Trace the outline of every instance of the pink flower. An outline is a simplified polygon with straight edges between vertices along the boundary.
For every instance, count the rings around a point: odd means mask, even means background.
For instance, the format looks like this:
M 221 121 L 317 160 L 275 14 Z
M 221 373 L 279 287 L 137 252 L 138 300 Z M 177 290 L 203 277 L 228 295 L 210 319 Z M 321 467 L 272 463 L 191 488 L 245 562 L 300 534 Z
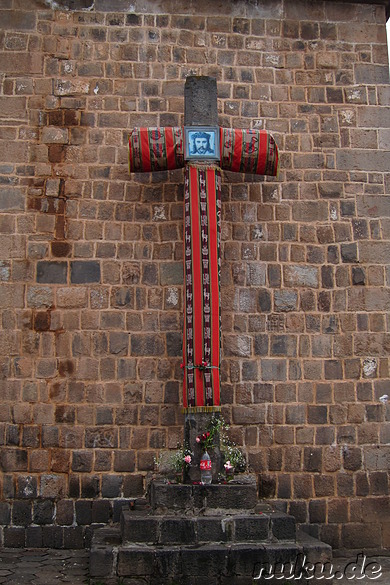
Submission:
M 227 461 L 224 465 L 225 469 L 228 470 L 233 468 L 233 467 L 230 462 L 231 461 Z
M 191 457 L 192 456 L 188 455 L 184 457 L 184 461 L 188 464 L 192 463 L 191 462 Z
M 201 442 L 201 440 L 199 436 L 196 437 L 196 442 L 199 443 Z

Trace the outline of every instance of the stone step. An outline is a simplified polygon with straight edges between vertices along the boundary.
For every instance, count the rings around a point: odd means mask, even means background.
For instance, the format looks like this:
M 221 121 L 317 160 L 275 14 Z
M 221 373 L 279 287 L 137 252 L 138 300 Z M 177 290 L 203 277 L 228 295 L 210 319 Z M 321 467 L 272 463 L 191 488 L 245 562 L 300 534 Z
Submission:
M 106 526 L 94 530 L 91 543 L 90 556 L 89 560 L 91 577 L 105 577 L 114 576 L 116 571 L 116 559 L 118 549 L 122 542 L 120 527 L 118 526 L 112 527 Z
M 155 481 L 151 484 L 149 499 L 133 500 L 122 512 L 120 529 L 102 528 L 95 531 L 92 540 L 90 555 L 90 574 L 92 578 L 104 578 L 106 584 L 116 583 L 119 578 L 130 585 L 204 585 L 212 583 L 216 585 L 235 585 L 280 583 L 280 573 L 269 579 L 270 568 L 284 564 L 283 571 L 289 573 L 291 567 L 298 565 L 298 575 L 294 575 L 293 583 L 309 583 L 305 577 L 299 578 L 299 570 L 304 558 L 307 563 L 326 563 L 332 559 L 331 547 L 305 534 L 297 536 L 294 518 L 282 512 L 274 511 L 269 504 L 257 500 L 256 484 L 250 479 L 235 483 L 203 485 L 186 485 Z M 310 583 L 318 582 L 313 578 Z
M 150 546 L 143 544 L 128 545 L 119 547 L 117 561 L 117 576 L 124 578 L 137 578 L 148 584 L 167 583 L 183 583 L 187 585 L 205 582 L 216 584 L 229 583 L 280 583 L 280 575 L 290 576 L 295 573 L 294 583 L 307 583 L 301 570 L 303 560 L 305 556 L 304 547 L 295 543 L 241 544 L 243 543 L 225 544 L 208 543 L 203 545 L 195 546 L 172 546 L 166 547 Z M 269 576 L 270 568 L 279 566 L 279 579 L 264 578 Z M 280 573 L 281 563 L 284 563 L 283 573 Z M 326 557 L 325 550 L 321 557 Z M 301 572 L 302 582 L 299 577 Z
M 294 518 L 281 512 L 244 513 L 196 516 L 173 516 L 149 513 L 141 513 L 123 510 L 121 521 L 121 530 L 123 543 L 146 543 L 159 545 L 188 544 L 196 544 L 208 542 L 241 542 L 254 541 L 258 542 L 295 541 L 296 534 Z
M 150 505 L 153 510 L 165 513 L 173 513 L 184 511 L 195 514 L 204 509 L 243 510 L 247 510 L 254 509 L 257 504 L 257 488 L 255 480 L 247 475 L 247 482 L 240 481 L 240 483 L 218 484 L 203 485 L 201 484 L 173 484 L 157 481 L 152 483 L 150 489 Z
M 242 585 L 258 583 L 262 585 L 266 583 L 280 583 L 280 579 L 253 579 L 259 575 L 262 567 L 267 570 L 276 563 L 285 563 L 285 572 L 289 573 L 291 564 L 299 568 L 304 562 L 324 564 L 332 559 L 331 547 L 304 533 L 299 533 L 296 542 L 278 542 L 256 543 L 252 542 L 238 543 L 206 543 L 194 545 L 149 545 L 145 543 L 121 544 L 121 534 L 119 528 L 104 527 L 94 531 L 90 554 L 90 574 L 92 578 L 105 578 L 105 583 L 117 583 L 118 578 L 124 578 L 133 585 L 200 585 L 212 583 L 216 585 Z M 302 583 L 317 583 L 315 579 L 308 581 L 304 579 Z M 294 578 L 293 583 L 301 584 L 301 580 Z M 327 583 L 333 582 L 328 579 Z

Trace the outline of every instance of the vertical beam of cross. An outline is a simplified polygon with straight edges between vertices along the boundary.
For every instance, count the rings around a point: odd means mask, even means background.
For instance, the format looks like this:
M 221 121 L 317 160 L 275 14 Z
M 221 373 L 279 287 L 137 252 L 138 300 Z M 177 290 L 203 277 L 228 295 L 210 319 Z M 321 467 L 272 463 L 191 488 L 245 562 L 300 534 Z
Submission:
M 190 481 L 200 480 L 199 461 L 201 454 L 195 438 L 207 429 L 211 416 L 207 411 L 220 410 L 220 307 L 219 291 L 221 211 L 221 180 L 220 171 L 217 165 L 200 164 L 195 167 L 188 164 L 186 168 L 185 209 L 184 219 L 185 223 L 184 232 L 186 239 L 188 234 L 192 234 L 191 242 L 185 242 L 185 255 L 190 247 L 191 253 L 191 267 L 185 256 L 185 295 L 198 294 L 190 304 L 186 298 L 184 324 L 183 364 L 185 369 L 183 384 L 183 404 L 186 410 L 184 432 L 184 441 L 195 454 L 195 465 L 189 469 L 188 474 Z M 185 84 L 185 108 L 184 121 L 186 127 L 205 126 L 218 126 L 217 87 L 215 78 L 205 77 L 188 77 Z M 221 465 L 219 450 L 212 452 L 214 478 L 220 470 Z M 195 356 L 187 355 L 192 348 L 187 337 L 192 334 L 196 336 L 197 352 Z M 200 238 L 199 244 L 195 240 Z M 196 253 L 199 248 L 200 254 Z
M 185 308 L 183 354 L 184 379 L 183 398 L 183 405 L 187 414 L 220 410 L 220 312 L 219 289 L 221 210 L 221 180 L 219 166 L 198 159 L 196 163 L 188 162 L 186 166 L 185 177 L 184 249 L 185 253 Z M 187 78 L 184 91 L 185 99 L 185 108 L 184 115 L 185 127 L 216 127 L 218 122 L 217 93 L 216 79 L 210 77 L 200 76 Z

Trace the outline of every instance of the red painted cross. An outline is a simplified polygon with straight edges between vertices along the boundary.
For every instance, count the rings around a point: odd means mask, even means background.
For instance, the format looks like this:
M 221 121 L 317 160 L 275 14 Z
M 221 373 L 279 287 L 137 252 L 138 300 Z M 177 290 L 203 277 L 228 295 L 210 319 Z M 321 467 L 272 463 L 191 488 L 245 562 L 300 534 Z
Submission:
M 185 309 L 182 368 L 184 369 L 183 404 L 185 412 L 206 412 L 220 410 L 220 295 L 219 278 L 221 261 L 220 252 L 221 212 L 221 170 L 276 176 L 279 152 L 273 138 L 266 130 L 238 130 L 217 128 L 217 92 L 215 79 L 207 77 L 188 77 L 185 88 L 185 128 L 137 128 L 130 133 L 129 146 L 130 172 L 148 172 L 177 169 L 185 166 L 184 241 Z M 218 141 L 220 146 L 220 152 L 218 157 Z

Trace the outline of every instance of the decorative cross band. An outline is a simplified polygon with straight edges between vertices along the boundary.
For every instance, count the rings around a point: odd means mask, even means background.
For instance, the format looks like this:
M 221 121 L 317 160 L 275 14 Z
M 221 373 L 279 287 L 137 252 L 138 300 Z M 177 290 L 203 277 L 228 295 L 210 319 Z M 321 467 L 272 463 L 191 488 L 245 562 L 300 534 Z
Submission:
M 219 128 L 220 136 L 221 153 L 218 167 L 228 171 L 263 175 L 276 176 L 278 164 L 278 149 L 273 137 L 267 130 L 250 129 L 246 130 L 238 129 Z M 129 164 L 130 172 L 151 172 L 180 169 L 184 167 L 186 163 L 184 155 L 184 127 L 152 127 L 150 128 L 136 128 L 131 131 L 129 139 Z

